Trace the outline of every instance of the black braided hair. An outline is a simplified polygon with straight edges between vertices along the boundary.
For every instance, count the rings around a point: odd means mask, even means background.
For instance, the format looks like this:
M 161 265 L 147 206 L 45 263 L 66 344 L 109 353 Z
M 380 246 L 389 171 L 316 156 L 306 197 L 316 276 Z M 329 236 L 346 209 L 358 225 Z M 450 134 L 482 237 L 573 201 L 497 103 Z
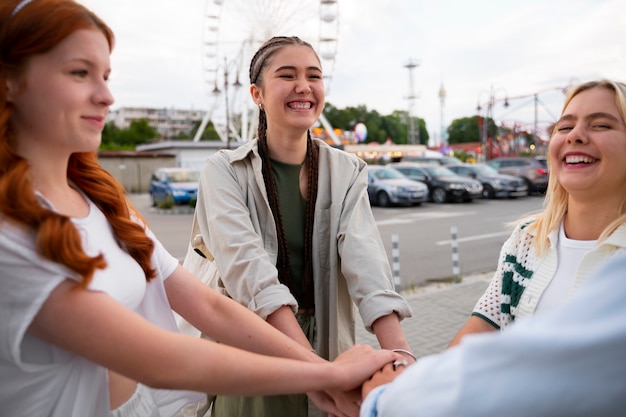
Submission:
M 288 246 L 283 224 L 276 187 L 269 157 L 269 151 L 267 143 L 267 121 L 264 109 L 260 108 L 257 134 L 259 154 L 262 160 L 262 172 L 271 210 L 277 227 L 278 245 L 278 252 L 277 269 L 280 282 L 288 286 L 294 295 L 295 293 L 289 270 L 290 263 Z M 312 262 L 312 241 L 314 217 L 318 183 L 318 148 L 313 142 L 309 130 L 307 136 L 307 151 L 305 161 L 305 166 L 307 170 L 307 196 L 304 237 L 305 270 L 303 276 L 303 299 L 297 300 L 302 308 L 309 309 L 314 309 L 313 267 Z M 252 58 L 249 73 L 251 83 L 259 86 L 263 83 L 262 74 L 274 53 L 288 45 L 303 45 L 313 49 L 311 45 L 297 37 L 274 37 L 264 43 Z

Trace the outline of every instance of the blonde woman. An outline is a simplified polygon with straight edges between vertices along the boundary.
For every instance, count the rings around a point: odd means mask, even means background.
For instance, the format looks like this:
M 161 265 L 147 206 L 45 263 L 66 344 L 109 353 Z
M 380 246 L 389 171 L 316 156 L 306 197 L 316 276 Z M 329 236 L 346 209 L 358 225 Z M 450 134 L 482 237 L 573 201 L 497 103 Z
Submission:
M 486 292 L 477 303 L 472 316 L 450 343 L 455 346 L 465 334 L 500 330 L 516 321 L 535 314 L 542 314 L 566 303 L 589 276 L 617 252 L 626 246 L 626 163 L 626 84 L 619 82 L 600 80 L 577 85 L 567 96 L 561 117 L 555 126 L 549 145 L 548 155 L 550 178 L 543 211 L 538 215 L 522 220 L 502 249 L 496 273 Z

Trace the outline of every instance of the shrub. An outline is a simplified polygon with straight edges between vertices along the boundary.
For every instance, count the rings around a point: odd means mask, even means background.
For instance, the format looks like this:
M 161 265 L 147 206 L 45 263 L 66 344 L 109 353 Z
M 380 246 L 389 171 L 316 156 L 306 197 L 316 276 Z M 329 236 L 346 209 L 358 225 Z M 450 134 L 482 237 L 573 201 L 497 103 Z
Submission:
M 174 207 L 175 205 L 175 203 L 172 196 L 168 195 L 167 195 L 164 200 L 159 203 L 159 208 L 164 209 L 170 209 Z

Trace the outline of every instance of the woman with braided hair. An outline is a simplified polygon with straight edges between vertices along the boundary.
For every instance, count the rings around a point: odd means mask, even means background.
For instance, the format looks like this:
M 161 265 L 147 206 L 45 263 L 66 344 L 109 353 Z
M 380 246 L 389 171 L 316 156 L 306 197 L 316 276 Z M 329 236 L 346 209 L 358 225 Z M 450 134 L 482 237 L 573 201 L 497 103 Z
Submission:
M 378 351 L 368 346 L 355 347 L 332 363 L 317 361 L 315 355 L 232 300 L 213 291 L 186 270 L 164 248 L 126 200 L 122 186 L 98 165 L 97 152 L 106 117 L 113 99 L 107 85 L 113 36 L 109 27 L 85 7 L 72 0 L 3 0 L 0 4 L 0 312 L 0 413 L 4 416 L 89 417 L 169 417 L 205 398 L 208 391 L 226 395 L 249 395 L 354 390 L 377 369 L 401 356 L 389 351 Z M 222 343 L 186 336 L 177 331 L 173 310 Z
M 222 150 L 209 157 L 202 172 L 190 246 L 184 264 L 209 285 L 216 287 L 322 358 L 331 360 L 355 343 L 355 325 L 353 303 L 357 306 L 366 328 L 375 333 L 382 348 L 399 350 L 409 361 L 414 362 L 399 321 L 411 315 L 409 304 L 394 290 L 389 264 L 368 201 L 366 164 L 359 158 L 312 138 L 309 130 L 317 120 L 324 106 L 324 87 L 320 60 L 311 45 L 296 37 L 274 37 L 265 42 L 253 57 L 250 66 L 251 97 L 259 108 L 258 138 L 233 150 Z M 359 395 L 322 398 L 316 394 L 308 394 L 314 404 L 309 404 L 306 396 L 287 396 L 235 398 L 218 396 L 214 403 L 212 414 L 219 417 L 246 416 L 306 416 L 320 413 L 314 405 L 330 404 L 350 415 L 358 413 Z M 190 334 L 201 334 L 183 321 L 179 321 L 180 329 Z

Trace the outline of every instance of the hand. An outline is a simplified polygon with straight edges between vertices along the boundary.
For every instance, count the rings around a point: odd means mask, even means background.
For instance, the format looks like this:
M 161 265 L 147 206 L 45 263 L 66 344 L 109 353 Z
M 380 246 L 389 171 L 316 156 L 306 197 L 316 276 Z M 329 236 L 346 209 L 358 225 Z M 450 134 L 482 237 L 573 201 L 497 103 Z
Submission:
M 355 389 L 348 392 L 337 391 L 327 392 L 313 392 L 307 393 L 309 398 L 319 409 L 333 417 L 359 417 L 361 398 L 360 389 Z
M 406 364 L 397 364 L 389 363 L 380 370 L 374 374 L 373 374 L 371 378 L 363 384 L 361 392 L 362 396 L 363 401 L 371 391 L 378 386 L 386 384 L 391 382 L 401 373 L 406 369 Z
M 368 345 L 355 345 L 337 357 L 332 363 L 332 365 L 338 367 L 338 374 L 342 377 L 342 381 L 338 384 L 328 388 L 334 390 L 348 391 L 359 388 L 363 382 L 369 378 L 373 373 L 382 368 L 385 364 L 389 364 L 396 360 L 404 360 L 401 355 L 388 350 L 377 350 Z
M 328 393 L 321 391 L 317 392 L 308 392 L 307 395 L 308 397 L 315 405 L 318 408 L 322 411 L 332 416 L 342 416 L 341 412 L 335 403 L 333 399 Z
M 359 417 L 361 401 L 360 388 L 357 388 L 352 390 L 344 392 L 345 391 L 329 391 L 328 393 L 334 400 L 336 406 L 340 412 L 337 416 Z

